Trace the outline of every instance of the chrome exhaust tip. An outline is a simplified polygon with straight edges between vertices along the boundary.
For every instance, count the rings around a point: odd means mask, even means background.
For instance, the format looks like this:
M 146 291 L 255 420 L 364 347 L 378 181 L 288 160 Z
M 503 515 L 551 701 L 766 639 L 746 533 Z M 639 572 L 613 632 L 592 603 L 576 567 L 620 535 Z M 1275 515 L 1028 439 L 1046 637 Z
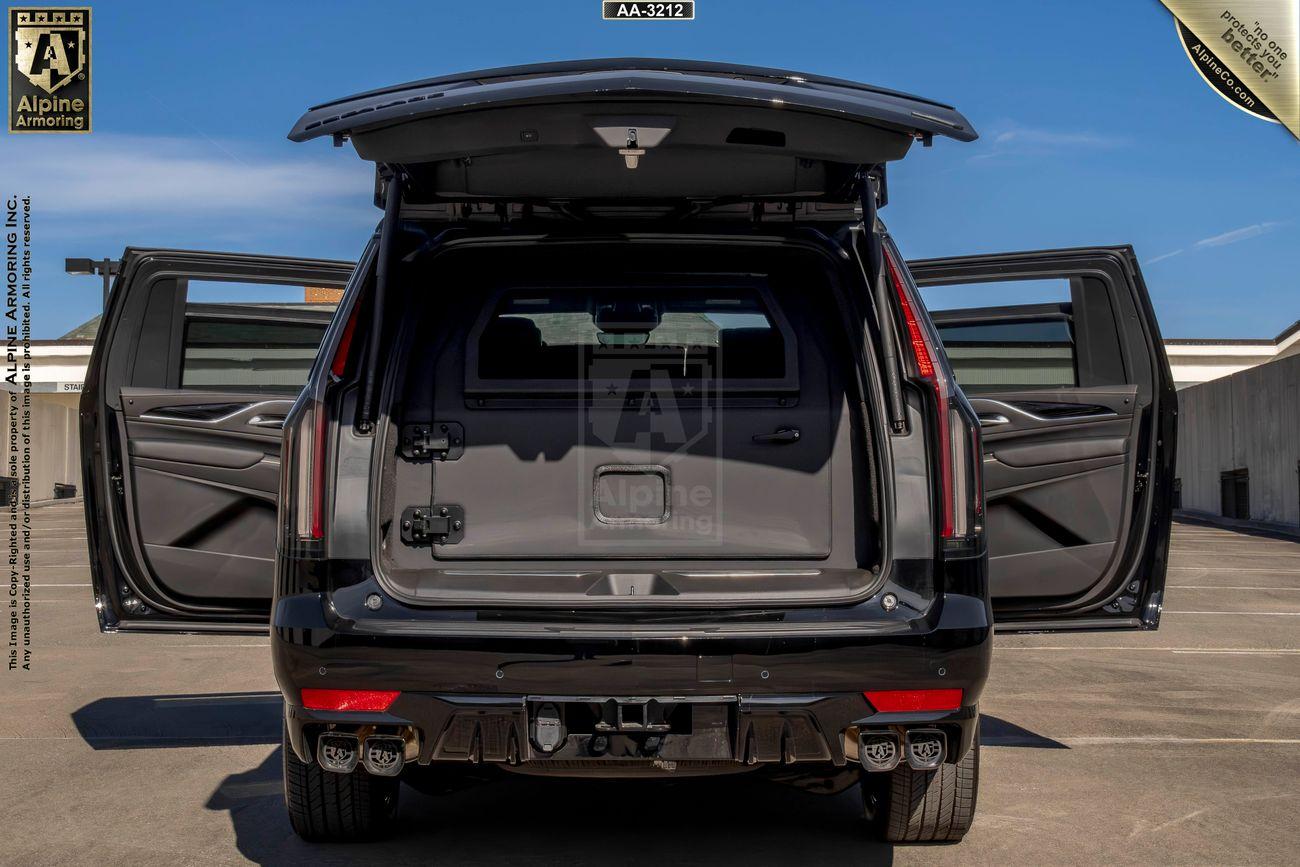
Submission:
M 943 732 L 937 729 L 909 729 L 905 734 L 905 745 L 904 750 L 908 764 L 913 770 L 934 770 L 943 762 L 946 754 L 946 741 Z
M 869 772 L 888 772 L 894 770 L 901 760 L 901 752 L 897 735 L 892 732 L 880 732 L 864 731 L 859 734 L 859 757 L 863 768 Z
M 344 774 L 350 773 L 357 767 L 359 756 L 359 742 L 357 737 L 352 734 L 329 732 L 320 735 L 317 742 L 317 761 L 324 770 Z
M 394 777 L 400 774 L 404 764 L 405 740 L 400 736 L 372 735 L 365 739 L 362 754 L 362 763 L 367 772 L 373 775 L 383 777 Z

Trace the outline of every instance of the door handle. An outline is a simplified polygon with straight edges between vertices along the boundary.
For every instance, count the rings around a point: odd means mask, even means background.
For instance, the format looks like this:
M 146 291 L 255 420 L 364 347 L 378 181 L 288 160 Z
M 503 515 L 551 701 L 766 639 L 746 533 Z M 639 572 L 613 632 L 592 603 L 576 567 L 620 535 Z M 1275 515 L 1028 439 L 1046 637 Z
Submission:
M 1010 420 L 1007 416 L 997 413 L 979 413 L 978 417 L 981 427 L 989 427 L 1009 424 Z
M 247 420 L 247 424 L 251 426 L 278 429 L 282 429 L 285 421 L 285 416 L 270 416 L 256 415 Z
M 757 434 L 752 437 L 753 442 L 760 444 L 791 444 L 799 441 L 801 434 L 799 429 L 795 428 L 781 428 L 772 433 L 764 434 Z

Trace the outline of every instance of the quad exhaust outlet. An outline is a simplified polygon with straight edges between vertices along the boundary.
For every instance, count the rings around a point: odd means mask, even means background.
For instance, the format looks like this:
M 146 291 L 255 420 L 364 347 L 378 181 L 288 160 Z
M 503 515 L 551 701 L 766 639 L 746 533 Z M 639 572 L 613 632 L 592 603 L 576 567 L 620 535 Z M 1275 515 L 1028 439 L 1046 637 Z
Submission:
M 859 736 L 859 759 L 864 769 L 869 772 L 891 772 L 904 760 L 913 770 L 934 770 L 942 764 L 946 757 L 946 739 L 944 733 L 936 728 L 906 729 L 900 742 L 899 735 L 892 731 L 862 731 Z
M 934 770 L 944 761 L 946 751 L 944 734 L 936 729 L 911 729 L 905 733 L 905 757 L 910 767 L 916 770 Z
M 859 756 L 864 769 L 870 772 L 888 772 L 894 770 L 900 762 L 901 754 L 898 736 L 892 732 L 862 732 L 859 737 Z
M 329 733 L 319 736 L 317 746 L 317 759 L 322 768 L 332 772 L 344 774 L 350 773 L 357 767 L 359 755 L 359 741 L 355 735 L 340 733 Z
M 368 772 L 375 776 L 392 777 L 399 775 L 404 763 L 405 742 L 402 737 L 394 736 L 373 735 L 365 738 L 362 757 L 362 764 Z
M 383 777 L 394 777 L 399 775 L 404 765 L 406 744 L 402 737 L 394 735 L 370 735 L 362 739 L 351 733 L 330 732 L 319 735 L 317 745 L 317 761 L 324 770 L 344 774 L 353 772 L 360 763 L 371 775 Z

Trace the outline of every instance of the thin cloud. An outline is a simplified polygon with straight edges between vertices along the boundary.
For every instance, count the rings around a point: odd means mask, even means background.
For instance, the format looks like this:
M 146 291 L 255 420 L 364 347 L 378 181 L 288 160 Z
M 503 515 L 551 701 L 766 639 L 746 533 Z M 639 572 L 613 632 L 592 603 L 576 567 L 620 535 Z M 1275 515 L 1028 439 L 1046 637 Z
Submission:
M 1026 128 L 1016 128 L 997 134 L 993 139 L 995 144 L 1009 144 L 1050 147 L 1072 147 L 1113 148 L 1122 145 L 1125 139 L 1088 132 L 1068 132 Z
M 1267 221 L 1246 226 L 1217 235 L 1201 239 L 1195 242 L 1195 246 L 1200 248 L 1224 246 L 1264 235 L 1276 229 L 1282 223 L 1275 221 Z
M 1180 255 L 1188 251 L 1195 253 L 1202 250 L 1224 246 L 1265 235 L 1284 225 L 1286 221 L 1264 221 L 1235 229 L 1192 242 L 1187 248 L 1181 248 L 1143 261 L 1148 266 Z
M 125 136 L 97 133 L 92 137 L 44 137 L 38 148 L 26 137 L 8 137 L 0 146 L 0 157 L 15 188 L 34 197 L 34 206 L 45 214 L 119 219 L 242 214 L 251 218 L 320 216 L 323 208 L 337 215 L 339 208 L 364 210 L 369 203 L 373 180 L 365 165 L 304 155 L 300 159 L 245 153 L 237 157 L 230 150 L 203 139 Z
M 991 148 L 969 158 L 973 161 L 1012 156 L 1036 156 L 1076 150 L 1110 150 L 1126 146 L 1130 141 L 1123 137 L 1082 130 L 1064 130 L 1017 126 L 1012 126 L 990 136 Z

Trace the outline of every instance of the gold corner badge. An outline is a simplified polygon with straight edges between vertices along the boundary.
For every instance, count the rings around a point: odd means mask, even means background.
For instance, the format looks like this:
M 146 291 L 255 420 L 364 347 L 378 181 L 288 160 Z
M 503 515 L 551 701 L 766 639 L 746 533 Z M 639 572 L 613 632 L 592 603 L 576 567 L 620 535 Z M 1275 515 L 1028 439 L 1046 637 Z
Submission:
M 1178 36 L 1188 58 L 1205 82 L 1231 105 L 1257 118 L 1279 123 L 1300 139 L 1300 8 L 1295 0 L 1161 0 L 1175 18 Z
M 91 9 L 87 7 L 10 7 L 9 12 L 9 44 L 11 48 L 8 84 L 9 133 L 86 133 L 91 131 Z

